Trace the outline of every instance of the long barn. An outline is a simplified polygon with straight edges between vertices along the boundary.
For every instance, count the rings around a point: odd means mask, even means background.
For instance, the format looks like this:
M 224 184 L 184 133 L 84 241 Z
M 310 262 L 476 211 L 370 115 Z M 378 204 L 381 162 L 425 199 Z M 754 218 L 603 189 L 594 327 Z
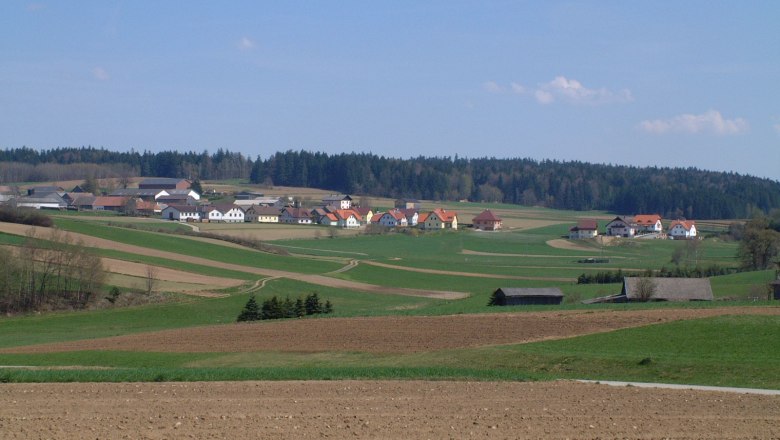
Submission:
M 502 306 L 511 305 L 557 305 L 561 303 L 564 295 L 559 288 L 498 288 L 493 295 L 493 304 Z

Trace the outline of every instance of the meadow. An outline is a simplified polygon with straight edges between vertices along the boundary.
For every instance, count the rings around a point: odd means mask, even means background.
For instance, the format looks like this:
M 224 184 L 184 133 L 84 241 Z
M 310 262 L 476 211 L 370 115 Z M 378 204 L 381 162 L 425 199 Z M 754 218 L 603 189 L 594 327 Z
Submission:
M 335 304 L 333 315 L 304 320 L 380 316 L 439 316 L 499 313 L 598 311 L 676 310 L 744 306 L 774 307 L 773 303 L 758 300 L 763 285 L 775 275 L 770 271 L 736 273 L 711 278 L 715 298 L 744 300 L 683 304 L 630 304 L 582 305 L 578 300 L 620 292 L 621 284 L 575 284 L 579 274 L 620 269 L 628 273 L 673 266 L 672 255 L 683 251 L 682 265 L 736 268 L 736 243 L 725 241 L 713 233 L 691 250 L 686 243 L 667 240 L 619 240 L 609 243 L 585 242 L 566 247 L 553 246 L 582 213 L 500 205 L 491 207 L 514 219 L 516 228 L 494 233 L 467 230 L 426 233 L 353 234 L 330 237 L 324 227 L 313 239 L 275 235 L 267 224 L 256 228 L 271 244 L 286 251 L 283 256 L 190 236 L 189 226 L 163 221 L 66 215 L 56 217 L 55 224 L 62 229 L 131 246 L 234 264 L 230 269 L 167 258 L 121 249 L 95 249 L 101 256 L 247 282 L 244 287 L 224 290 L 221 298 L 203 298 L 170 293 L 168 303 L 129 307 L 52 313 L 0 318 L 0 348 L 81 340 L 232 323 L 251 294 L 261 301 L 274 296 L 296 298 L 314 292 Z M 244 353 L 181 353 L 91 350 L 29 354 L 0 353 L 0 364 L 39 367 L 6 369 L 0 372 L 1 381 L 108 381 L 391 378 L 398 379 L 541 380 L 568 378 L 627 380 L 780 388 L 772 367 L 777 363 L 780 347 L 774 335 L 780 328 L 780 317 L 746 315 L 687 320 L 549 341 L 398 354 L 330 351 L 322 353 L 263 351 Z M 313 284 L 296 279 L 294 274 L 313 274 L 382 286 L 466 292 L 469 297 L 457 300 L 378 294 Z M 487 307 L 490 294 L 498 287 L 553 287 L 560 287 L 568 298 L 563 306 Z M 268 280 L 261 289 L 251 286 L 263 278 L 250 270 L 257 267 L 287 271 L 289 276 Z M 0 233 L 0 245 L 19 246 L 24 239 L 18 235 Z M 587 258 L 607 258 L 609 263 L 591 264 L 578 262 Z M 458 209 L 479 212 L 485 205 L 457 205 Z M 206 229 L 219 233 L 230 225 L 213 225 Z M 241 224 L 238 234 L 251 233 L 254 227 Z M 609 218 L 609 213 L 587 213 L 590 217 Z

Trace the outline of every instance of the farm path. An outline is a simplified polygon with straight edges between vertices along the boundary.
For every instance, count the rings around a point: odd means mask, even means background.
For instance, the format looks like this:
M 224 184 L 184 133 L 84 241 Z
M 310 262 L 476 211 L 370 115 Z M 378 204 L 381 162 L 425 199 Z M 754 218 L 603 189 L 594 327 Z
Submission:
M 337 352 L 414 353 L 440 350 L 527 343 L 565 338 L 661 323 L 726 315 L 780 315 L 780 307 L 722 307 L 709 309 L 590 310 L 430 316 L 394 316 L 292 320 L 206 326 L 167 330 L 103 338 L 4 348 L 0 353 L 45 353 L 90 350 L 159 352 L 216 352 L 229 353 L 267 351 L 288 352 Z
M 0 421 L 5 439 L 56 438 L 65 440 L 89 438 L 284 438 L 471 438 L 512 439 L 523 438 L 777 438 L 780 433 L 780 397 L 722 392 L 615 387 L 567 381 L 543 382 L 387 381 L 351 381 L 278 381 L 150 383 L 80 383 L 4 384 L 0 391 Z
M 518 257 L 547 258 L 583 258 L 583 255 L 551 255 L 529 254 L 498 253 L 475 251 L 465 249 L 461 251 L 461 254 L 468 255 L 491 256 Z M 610 256 L 611 259 L 622 258 L 626 258 L 621 256 Z
M 467 297 L 467 293 L 460 292 L 388 287 L 353 281 L 333 278 L 322 275 L 304 274 L 286 271 L 233 264 L 182 254 L 120 243 L 83 234 L 68 232 L 67 234 L 76 240 L 80 240 L 87 246 L 106 249 L 110 249 L 137 254 L 232 270 L 264 276 L 288 278 L 326 287 L 341 288 L 380 294 L 391 294 L 442 299 L 459 299 Z M 24 235 L 31 229 L 35 229 L 39 237 L 45 237 L 50 229 L 10 223 L 0 222 L 0 231 L 16 235 Z
M 574 282 L 577 278 L 563 277 L 544 277 L 518 276 L 498 274 L 491 274 L 470 272 L 452 271 L 412 267 L 395 265 L 368 260 L 363 260 L 362 263 L 374 266 L 398 270 L 404 271 L 433 274 L 457 276 L 483 278 L 494 278 L 522 280 L 568 282 Z

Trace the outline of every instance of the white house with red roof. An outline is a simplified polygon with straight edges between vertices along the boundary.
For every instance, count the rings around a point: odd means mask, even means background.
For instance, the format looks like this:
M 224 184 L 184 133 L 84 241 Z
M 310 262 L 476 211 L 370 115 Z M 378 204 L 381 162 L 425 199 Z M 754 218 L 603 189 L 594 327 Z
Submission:
M 663 230 L 663 228 L 660 215 L 656 214 L 646 215 L 648 214 L 638 214 L 633 217 L 635 225 L 638 233 L 661 233 Z
M 676 220 L 671 223 L 668 233 L 668 236 L 673 239 L 691 239 L 696 238 L 697 234 L 696 226 L 694 221 L 690 220 Z
M 183 221 L 201 221 L 201 211 L 199 207 L 194 205 L 167 205 L 162 211 L 161 215 L 163 219 Z
M 472 221 L 474 228 L 482 230 L 489 231 L 497 230 L 502 228 L 502 219 L 497 216 L 491 211 L 488 208 L 481 213 L 473 218 Z
M 577 221 L 577 225 L 569 229 L 569 239 L 580 239 L 595 238 L 598 234 L 598 223 L 596 220 L 582 219 Z

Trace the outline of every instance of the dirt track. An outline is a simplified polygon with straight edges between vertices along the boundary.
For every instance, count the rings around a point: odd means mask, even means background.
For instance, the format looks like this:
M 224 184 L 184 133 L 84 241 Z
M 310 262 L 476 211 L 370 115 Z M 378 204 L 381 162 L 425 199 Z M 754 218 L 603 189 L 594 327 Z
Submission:
M 240 352 L 273 351 L 305 352 L 354 351 L 380 353 L 410 353 L 446 349 L 529 342 L 556 339 L 678 320 L 737 314 L 765 314 L 780 315 L 780 307 L 737 308 L 618 311 L 595 311 L 542 312 L 437 316 L 401 316 L 288 320 L 247 324 L 235 324 L 178 329 L 104 338 L 1 349 L 0 353 L 42 353 L 87 350 L 144 351 L 159 352 Z
M 227 269 L 264 276 L 290 278 L 312 284 L 382 294 L 392 294 L 424 297 L 442 299 L 459 299 L 469 296 L 465 293 L 457 292 L 402 288 L 394 288 L 328 277 L 322 275 L 302 274 L 293 272 L 225 263 L 213 260 L 181 254 L 119 243 L 113 241 L 75 233 L 66 233 L 76 240 L 80 240 L 87 246 L 106 249 L 112 249 L 137 254 L 163 258 L 196 264 Z M 38 230 L 39 237 L 44 237 L 49 228 L 35 228 L 30 226 L 0 222 L 0 232 L 4 232 L 17 235 L 24 235 L 32 228 Z
M 391 381 L 271 382 L 29 384 L 4 384 L 0 389 L 0 430 L 4 439 L 163 438 L 349 438 L 567 438 L 780 438 L 780 397 L 683 390 L 646 389 L 566 382 L 530 383 Z

